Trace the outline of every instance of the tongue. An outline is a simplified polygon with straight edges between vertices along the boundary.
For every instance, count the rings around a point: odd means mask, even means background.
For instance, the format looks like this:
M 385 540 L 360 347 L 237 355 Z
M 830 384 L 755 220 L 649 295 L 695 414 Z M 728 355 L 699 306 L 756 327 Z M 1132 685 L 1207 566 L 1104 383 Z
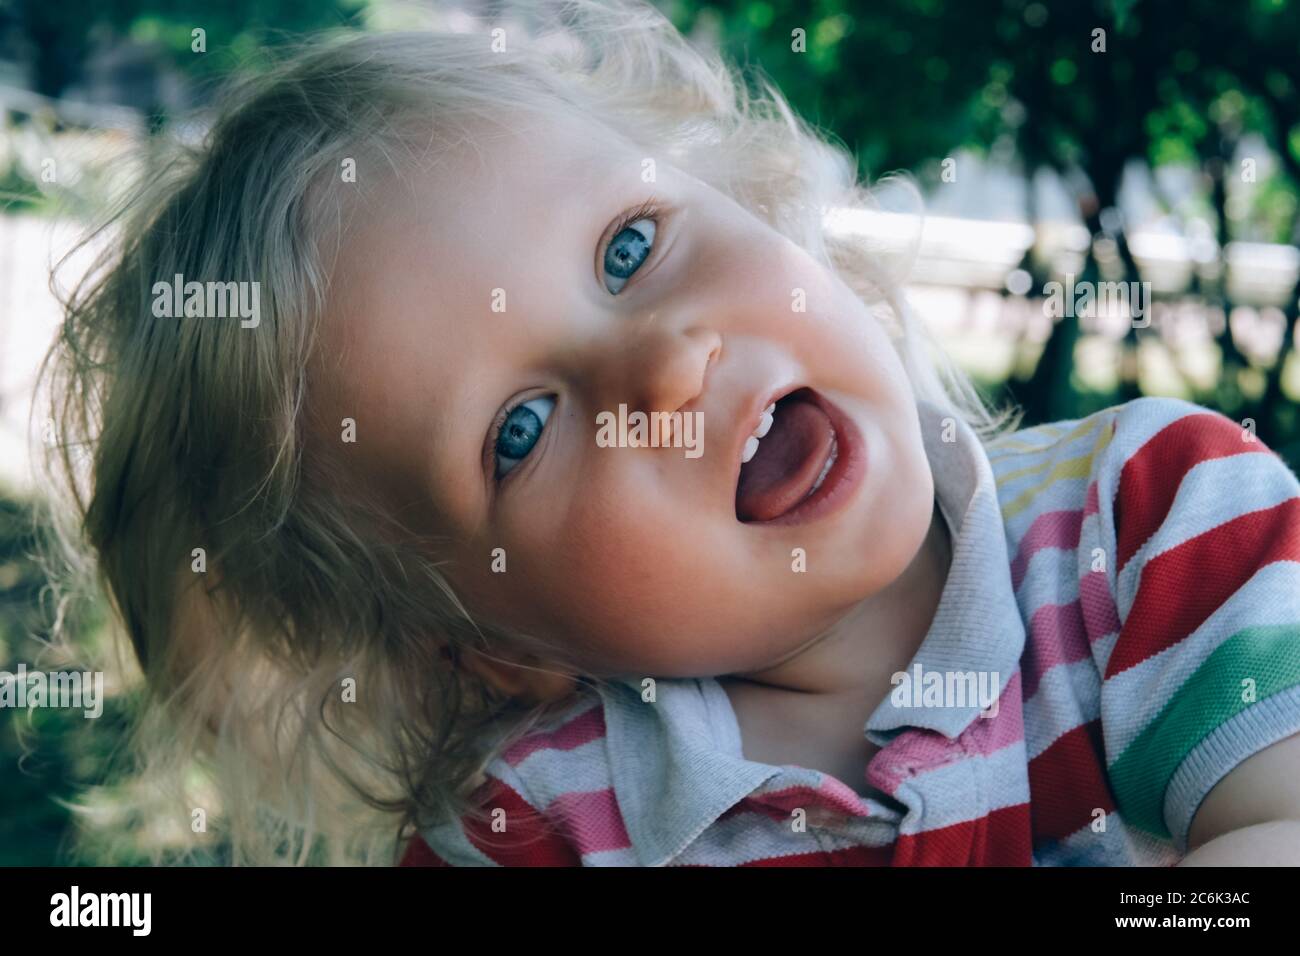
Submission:
M 742 465 L 736 497 L 737 517 L 743 521 L 766 521 L 778 517 L 791 509 L 809 493 L 829 454 L 834 438 L 833 428 L 827 415 L 816 405 L 797 397 L 781 401 L 774 410 L 774 424 L 761 442 L 754 458 Z

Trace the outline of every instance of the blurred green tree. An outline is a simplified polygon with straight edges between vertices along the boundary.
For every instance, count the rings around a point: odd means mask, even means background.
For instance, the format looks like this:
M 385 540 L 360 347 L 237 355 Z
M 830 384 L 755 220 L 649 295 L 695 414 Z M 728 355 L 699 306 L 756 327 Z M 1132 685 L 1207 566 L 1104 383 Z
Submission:
M 0 5 L 0 22 L 25 39 L 33 58 L 32 81 L 36 92 L 55 98 L 80 77 L 96 28 L 105 27 L 140 41 L 159 43 L 194 77 L 215 76 L 246 64 L 285 39 L 318 29 L 356 24 L 359 11 L 367 4 L 364 0 L 170 0 L 4 0 Z M 192 49 L 192 31 L 197 28 L 205 31 L 209 53 L 197 57 Z

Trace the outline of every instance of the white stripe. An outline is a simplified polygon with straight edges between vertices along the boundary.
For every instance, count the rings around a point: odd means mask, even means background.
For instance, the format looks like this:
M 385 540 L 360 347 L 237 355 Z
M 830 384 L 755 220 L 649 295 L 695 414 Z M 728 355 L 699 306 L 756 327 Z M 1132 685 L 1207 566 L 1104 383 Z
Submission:
M 1001 436 L 987 446 L 987 453 L 996 475 L 1035 463 L 1031 461 L 1020 462 L 1013 466 L 1008 463 L 1024 457 L 1040 455 L 1059 443 L 1071 431 L 1081 423 L 1082 418 L 1033 426 Z M 1034 444 L 1038 447 L 1030 449 L 1011 448 L 1010 444 L 1018 441 Z
M 804 832 L 794 832 L 792 815 L 788 820 L 772 819 L 758 812 L 741 812 L 725 820 L 718 821 L 672 861 L 672 865 L 733 866 L 779 857 L 808 854 L 861 847 L 888 846 L 895 842 L 895 825 L 884 819 L 846 817 L 835 826 L 817 826 L 809 822 Z
M 1038 476 L 1037 481 L 1042 487 L 1028 505 L 1014 515 L 1006 516 L 1004 510 L 1016 500 L 1018 494 L 1002 495 L 1000 489 L 999 500 L 1000 506 L 1004 511 L 1004 522 L 1008 539 L 1018 543 L 1025 535 L 1035 520 L 1045 513 L 1066 510 L 1082 510 L 1086 501 L 1087 489 L 1096 473 L 1098 463 L 1095 458 L 1089 474 L 1078 478 L 1062 478 L 1054 480 L 1051 484 L 1042 485 L 1047 476 Z
M 1208 413 L 1209 409 L 1178 398 L 1148 396 L 1133 400 L 1117 408 L 1115 435 L 1106 452 L 1118 459 L 1112 472 L 1117 482 L 1122 466 L 1148 442 L 1167 426 L 1189 415 Z
M 1166 706 L 1177 691 L 1225 640 L 1243 628 L 1290 624 L 1300 621 L 1300 564 L 1288 561 L 1269 564 L 1259 570 L 1188 637 L 1137 665 L 1109 678 L 1102 691 L 1105 711 L 1109 718 L 1105 726 L 1108 755 L 1116 759 Z
M 1190 415 L 1206 413 L 1207 409 L 1179 399 L 1147 397 L 1125 403 L 1117 417 L 1114 437 L 1104 452 L 1096 470 L 1097 475 L 1099 510 L 1097 518 L 1099 545 L 1106 550 L 1112 587 L 1118 609 L 1127 607 L 1120 592 L 1116 565 L 1118 561 L 1114 509 L 1124 467 L 1153 437 L 1169 425 Z
M 527 781 L 528 799 L 543 810 L 559 797 L 571 793 L 585 793 L 603 790 L 613 786 L 612 777 L 608 763 L 604 735 L 571 750 L 544 749 L 536 750 L 514 768 L 509 768 L 503 760 L 495 762 L 489 767 L 489 773 L 497 774 L 502 765 L 507 767 L 520 784 L 510 783 L 518 790 L 523 780 Z
M 1248 513 L 1276 506 L 1300 493 L 1295 477 L 1281 461 L 1272 454 L 1255 452 L 1200 462 L 1188 471 L 1181 482 L 1167 516 L 1149 540 L 1142 545 L 1119 574 L 1118 585 L 1119 608 L 1126 617 L 1136 597 L 1142 569 L 1148 561 L 1195 537 Z
M 1034 852 L 1035 866 L 1171 866 L 1182 857 L 1172 847 L 1141 832 L 1125 826 L 1120 813 L 1113 811 L 1105 816 L 1105 831 L 1095 833 L 1088 824 L 1061 840 L 1038 847 Z
M 1185 846 L 1194 815 L 1209 791 L 1241 762 L 1266 747 L 1300 732 L 1300 685 L 1294 685 L 1252 704 L 1218 726 L 1192 750 L 1170 778 L 1163 806 L 1164 818 L 1177 847 Z
M 1097 640 L 1092 645 L 1093 656 L 1100 673 L 1104 674 L 1108 668 L 1109 659 L 1118 641 L 1120 631 L 1115 631 Z
M 1031 760 L 1040 755 L 1065 734 L 1096 719 L 1100 713 L 1101 678 L 1094 660 L 1090 656 L 1086 659 L 1052 667 L 1041 679 L 1035 694 L 1024 703 L 1025 742 L 1027 758 Z M 1106 761 L 1102 754 L 1103 769 Z
M 913 835 L 980 818 L 992 811 L 1029 801 L 1026 752 L 1023 739 L 1008 745 L 989 755 L 972 755 L 904 780 L 892 795 L 911 809 L 900 825 L 899 835 Z M 915 826 L 921 816 L 926 824 L 923 832 Z
M 581 856 L 582 866 L 587 867 L 637 867 L 641 865 L 634 848 L 629 846 L 624 848 L 594 852 Z
M 1000 480 L 1003 476 L 1029 468 L 1036 467 L 1042 469 L 1035 474 L 1012 480 L 1008 486 L 1019 485 L 1021 490 L 1033 484 L 1033 479 L 1040 481 L 1060 462 L 1090 455 L 1104 431 L 1110 428 L 1110 422 L 1115 414 L 1115 409 L 1104 409 L 1086 418 L 1069 422 L 1069 427 L 1059 436 L 1040 448 L 1032 451 L 1009 452 L 994 464 L 995 477 Z M 1077 427 L 1083 427 L 1083 432 L 1067 439 L 1067 435 Z
M 1064 552 L 1058 549 L 1050 549 L 1050 553 L 1040 558 L 1042 551 L 1036 553 L 1017 593 L 1017 601 L 1027 628 L 1037 610 L 1048 605 L 1068 605 L 1079 598 L 1078 560 L 1076 551 Z

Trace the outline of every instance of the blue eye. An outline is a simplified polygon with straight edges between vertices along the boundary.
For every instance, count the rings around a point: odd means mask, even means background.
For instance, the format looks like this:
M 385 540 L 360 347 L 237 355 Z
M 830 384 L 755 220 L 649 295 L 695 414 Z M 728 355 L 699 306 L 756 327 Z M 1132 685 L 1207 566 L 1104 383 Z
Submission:
M 652 249 L 656 231 L 656 225 L 654 219 L 642 218 L 626 226 L 615 235 L 606 248 L 603 265 L 607 291 L 616 295 L 648 257 Z
M 504 420 L 498 430 L 494 448 L 496 460 L 496 477 L 501 478 L 519 464 L 532 450 L 541 436 L 547 420 L 555 404 L 554 398 L 547 396 L 532 399 L 515 406 L 507 412 Z

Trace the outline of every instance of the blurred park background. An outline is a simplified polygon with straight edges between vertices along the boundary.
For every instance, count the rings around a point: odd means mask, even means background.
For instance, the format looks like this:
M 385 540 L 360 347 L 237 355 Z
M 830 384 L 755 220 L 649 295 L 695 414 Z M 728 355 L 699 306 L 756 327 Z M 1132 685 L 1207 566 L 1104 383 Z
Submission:
M 1300 469 L 1300 365 L 1294 350 L 1300 282 L 1300 95 L 1300 0 L 802 0 L 663 0 L 658 4 L 685 33 L 776 81 L 802 115 L 854 149 L 866 178 L 907 170 L 926 198 L 909 295 L 943 342 L 992 394 L 1023 406 L 1026 424 L 1074 418 L 1142 394 L 1176 395 L 1213 407 L 1250 426 L 1293 466 Z M 387 29 L 433 22 L 468 33 L 496 23 L 500 4 L 477 0 L 433 4 L 366 0 L 0 0 L 0 670 L 51 665 L 40 639 L 49 617 L 40 570 L 31 559 L 41 498 L 28 460 L 41 420 L 29 421 L 34 376 L 60 317 L 48 272 L 153 137 L 201 138 L 213 91 L 234 71 L 262 69 L 286 41 L 319 29 Z M 0 865 L 70 863 L 131 813 L 130 795 L 105 774 L 134 697 L 132 674 L 109 673 L 110 698 L 98 722 L 56 708 L 0 714 Z M 1139 320 L 1117 300 L 1089 315 L 1054 317 L 1045 297 L 1050 283 L 1149 282 L 1149 311 Z M 841 226 L 885 239 L 917 239 L 914 220 L 886 214 L 843 218 Z M 77 612 L 87 649 L 109 640 L 105 611 L 92 605 Z M 99 787 L 97 811 L 76 824 L 64 801 L 88 786 Z M 163 844 L 192 835 L 161 823 L 147 832 Z M 112 860 L 137 863 L 140 855 L 116 849 Z

